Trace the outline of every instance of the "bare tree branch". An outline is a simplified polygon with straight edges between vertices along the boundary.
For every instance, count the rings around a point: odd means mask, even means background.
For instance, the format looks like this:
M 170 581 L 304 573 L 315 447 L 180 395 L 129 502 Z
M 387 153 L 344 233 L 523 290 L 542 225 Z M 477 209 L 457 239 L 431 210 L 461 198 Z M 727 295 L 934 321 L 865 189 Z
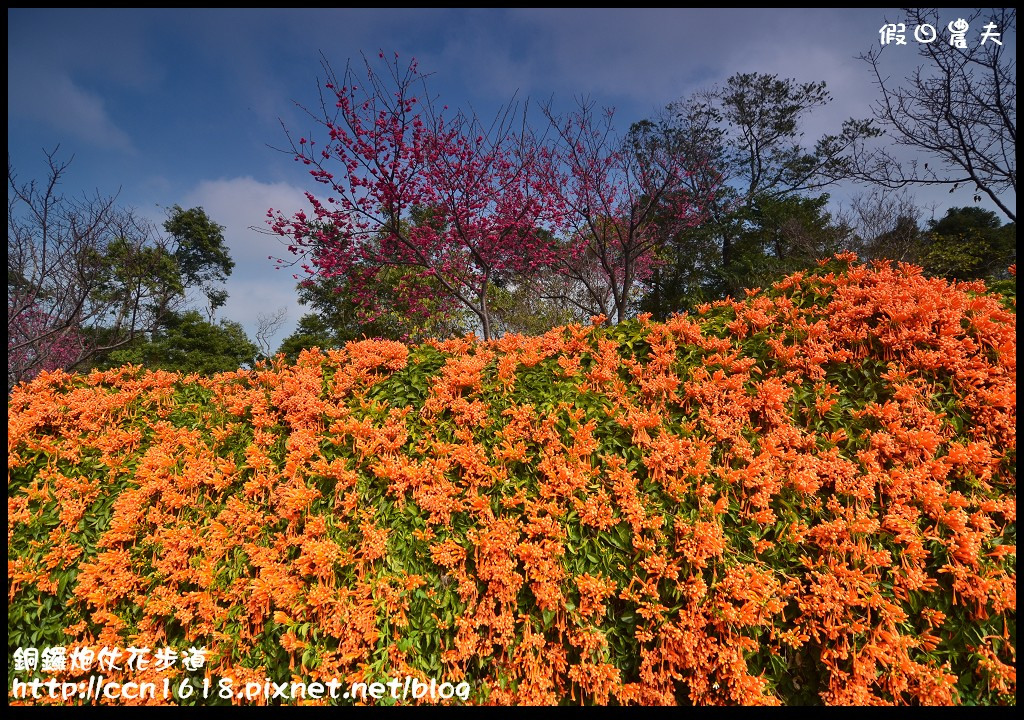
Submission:
M 886 130 L 886 138 L 897 145 L 925 152 L 931 161 L 900 162 L 884 148 L 869 150 L 861 145 L 854 153 L 855 177 L 892 189 L 916 185 L 945 185 L 955 189 L 961 185 L 974 185 L 976 202 L 986 195 L 1010 220 L 1015 222 L 1015 212 L 1006 196 L 1016 192 L 1016 108 L 1015 37 L 1008 49 L 1003 42 L 1016 28 L 1016 10 L 1009 7 L 975 11 L 966 21 L 979 33 L 961 50 L 941 37 L 942 28 L 937 9 L 906 9 L 906 28 L 928 25 L 938 29 L 940 37 L 930 43 L 919 43 L 919 53 L 925 62 L 898 86 L 882 69 L 883 45 L 859 57 L 871 66 L 881 97 L 873 109 L 876 118 Z M 986 30 L 1001 34 L 984 38 Z
M 279 330 L 287 318 L 287 308 L 283 306 L 272 313 L 267 314 L 261 313 L 257 315 L 257 327 L 255 335 L 256 341 L 265 357 L 271 357 L 273 353 L 270 343 L 271 339 Z

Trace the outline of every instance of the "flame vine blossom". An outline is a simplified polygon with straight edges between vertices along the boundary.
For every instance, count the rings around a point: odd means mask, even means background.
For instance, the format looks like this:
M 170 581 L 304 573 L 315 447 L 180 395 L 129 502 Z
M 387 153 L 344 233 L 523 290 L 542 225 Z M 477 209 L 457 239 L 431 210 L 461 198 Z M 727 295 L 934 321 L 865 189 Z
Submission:
M 127 367 L 80 376 L 48 371 L 13 390 L 8 417 L 9 654 L 18 646 L 207 647 L 210 658 L 197 679 L 363 681 L 403 675 L 470 684 L 476 704 L 986 704 L 1015 702 L 1016 304 L 988 293 L 983 284 L 930 280 L 912 265 L 864 265 L 840 255 L 816 271 L 793 275 L 765 290 L 656 323 L 644 317 L 612 327 L 563 326 L 538 337 L 460 338 L 414 346 L 372 339 L 208 378 Z M 143 673 L 112 670 L 109 680 L 181 681 L 185 669 L 148 667 Z M 77 681 L 82 675 L 67 669 L 56 678 Z

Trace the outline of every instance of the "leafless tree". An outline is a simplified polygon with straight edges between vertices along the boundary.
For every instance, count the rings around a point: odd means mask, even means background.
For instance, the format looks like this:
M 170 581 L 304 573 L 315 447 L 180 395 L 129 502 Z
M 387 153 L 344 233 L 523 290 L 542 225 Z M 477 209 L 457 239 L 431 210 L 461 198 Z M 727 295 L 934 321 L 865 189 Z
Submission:
M 636 282 L 626 296 L 620 296 L 617 302 L 613 286 L 614 261 L 616 256 L 610 244 L 599 241 L 578 245 L 574 254 L 566 254 L 559 267 L 559 277 L 551 279 L 543 285 L 538 296 L 542 300 L 554 303 L 574 314 L 577 320 L 584 320 L 597 315 L 603 315 L 607 318 L 615 318 L 618 305 L 624 306 L 623 317 L 627 316 L 634 307 L 641 285 Z
M 46 153 L 48 172 L 45 181 L 20 182 L 8 156 L 8 388 L 45 370 L 74 368 L 96 354 L 129 343 L 141 333 L 151 330 L 171 309 L 183 290 L 171 255 L 151 224 L 116 205 L 116 198 L 98 194 L 76 198 L 63 195 L 59 188 L 71 161 L 58 161 L 56 149 Z
M 283 306 L 272 313 L 267 314 L 261 313 L 257 315 L 257 326 L 255 338 L 260 349 L 264 356 L 270 358 L 273 354 L 273 350 L 270 342 L 272 337 L 276 334 L 283 324 L 287 317 L 287 308 Z
M 881 188 L 874 189 L 855 195 L 837 213 L 837 221 L 852 231 L 848 246 L 864 259 L 886 259 L 915 263 L 920 262 L 921 230 L 927 214 L 934 215 L 935 207 L 922 207 L 914 196 L 905 188 L 893 191 Z
M 900 86 L 884 73 L 882 59 L 886 46 L 878 46 L 860 57 L 870 65 L 882 96 L 873 109 L 877 119 L 886 131 L 889 142 L 929 154 L 929 161 L 901 161 L 885 149 L 869 150 L 862 146 L 857 155 L 857 177 L 891 189 L 915 185 L 946 185 L 953 190 L 962 185 L 975 187 L 975 201 L 986 195 L 1011 221 L 1015 221 L 1016 159 L 1016 98 L 1015 45 L 1016 9 L 1008 8 L 979 9 L 964 19 L 972 31 L 964 49 L 953 46 L 936 9 L 905 9 L 905 31 L 922 33 L 922 38 L 933 37 L 930 30 L 917 30 L 928 26 L 936 33 L 933 42 L 917 42 L 923 62 Z
M 621 322 L 629 315 L 635 298 L 669 232 L 665 228 L 679 229 L 696 226 L 702 217 L 705 198 L 692 196 L 685 188 L 686 167 L 682 157 L 664 142 L 653 142 L 642 136 L 658 131 L 650 124 L 620 139 L 613 130 L 613 110 L 600 111 L 591 100 L 580 99 L 575 110 L 562 115 L 555 112 L 550 102 L 541 106 L 552 132 L 551 155 L 558 159 L 560 176 L 555 189 L 572 243 L 560 261 L 563 273 L 589 294 L 587 304 L 614 322 Z

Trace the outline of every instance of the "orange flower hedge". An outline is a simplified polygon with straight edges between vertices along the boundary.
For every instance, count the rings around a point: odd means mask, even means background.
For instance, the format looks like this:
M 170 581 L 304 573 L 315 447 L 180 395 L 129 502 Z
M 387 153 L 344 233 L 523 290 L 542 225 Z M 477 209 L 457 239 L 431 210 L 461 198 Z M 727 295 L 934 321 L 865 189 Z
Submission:
M 843 255 L 816 272 L 791 276 L 773 288 L 657 324 L 643 318 L 613 328 L 569 326 L 535 337 L 435 341 L 415 348 L 369 339 L 335 350 L 305 352 L 297 362 L 202 378 L 128 367 L 81 377 L 52 372 L 16 389 L 9 401 L 9 690 L 13 651 L 18 646 L 205 647 L 211 652 L 196 678 L 368 681 L 407 676 L 471 685 L 475 703 L 720 704 L 937 704 L 1015 703 L 1016 303 L 1003 304 L 979 283 L 950 285 L 908 266 L 863 266 Z M 107 678 L 179 682 L 187 672 L 178 666 Z

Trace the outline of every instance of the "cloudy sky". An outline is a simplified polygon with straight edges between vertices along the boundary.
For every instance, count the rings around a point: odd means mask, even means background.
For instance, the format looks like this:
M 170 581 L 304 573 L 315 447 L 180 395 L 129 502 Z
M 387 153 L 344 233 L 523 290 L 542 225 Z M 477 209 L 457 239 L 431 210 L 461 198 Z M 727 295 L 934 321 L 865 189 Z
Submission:
M 293 329 L 303 311 L 295 301 L 294 279 L 266 258 L 286 254 L 278 239 L 250 228 L 265 227 L 266 209 L 297 210 L 305 203 L 303 191 L 318 189 L 303 167 L 272 147 L 285 146 L 282 124 L 301 136 L 314 128 L 295 105 L 315 100 L 321 52 L 338 68 L 361 53 L 393 52 L 419 60 L 421 70 L 433 73 L 430 89 L 451 107 L 472 108 L 484 116 L 514 96 L 568 107 L 580 95 L 614 108 L 621 131 L 672 101 L 721 82 L 736 72 L 765 72 L 805 82 L 825 80 L 835 100 L 806 126 L 808 138 L 836 130 L 846 117 L 868 117 L 877 95 L 869 66 L 855 58 L 878 43 L 881 24 L 898 19 L 898 10 L 406 10 L 126 10 L 8 9 L 8 142 L 10 159 L 20 179 L 41 178 L 45 170 L 43 150 L 59 145 L 61 158 L 73 158 L 64 191 L 118 193 L 119 202 L 161 222 L 169 205 L 202 206 L 213 220 L 227 227 L 226 237 L 237 266 L 228 284 L 230 297 L 222 316 L 241 321 L 252 336 L 258 315 L 287 307 L 287 319 L 274 344 Z M 893 78 L 901 78 L 917 64 L 913 39 L 904 47 L 889 46 L 884 57 Z M 947 206 L 972 204 L 970 190 L 961 194 L 936 198 Z M 967 10 L 942 10 L 942 22 L 970 15 Z M 855 190 L 839 188 L 837 198 Z

